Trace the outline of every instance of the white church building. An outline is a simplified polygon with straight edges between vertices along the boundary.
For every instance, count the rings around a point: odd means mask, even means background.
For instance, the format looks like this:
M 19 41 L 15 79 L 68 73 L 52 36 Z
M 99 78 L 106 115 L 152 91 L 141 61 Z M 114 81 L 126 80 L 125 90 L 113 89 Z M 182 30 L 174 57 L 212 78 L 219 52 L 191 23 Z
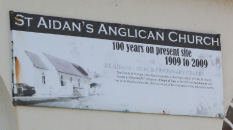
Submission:
M 25 83 L 31 86 L 35 87 L 36 94 L 33 96 L 42 97 L 53 97 L 76 96 L 88 96 L 88 91 L 90 87 L 90 79 L 87 72 L 80 66 L 76 64 L 70 62 L 51 55 L 45 54 L 36 54 L 28 51 L 24 51 L 24 54 L 19 57 L 16 57 L 17 61 L 15 61 L 15 64 L 19 64 L 15 71 L 17 73 L 16 76 L 17 80 L 15 81 L 18 83 Z

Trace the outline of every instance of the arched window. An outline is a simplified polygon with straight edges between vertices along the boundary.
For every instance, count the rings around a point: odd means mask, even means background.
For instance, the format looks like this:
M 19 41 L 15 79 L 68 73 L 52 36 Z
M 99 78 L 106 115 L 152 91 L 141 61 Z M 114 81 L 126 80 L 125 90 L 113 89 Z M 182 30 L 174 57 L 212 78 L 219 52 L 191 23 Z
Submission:
M 80 79 L 78 79 L 78 85 L 80 88 Z
M 60 78 L 61 86 L 64 86 L 63 76 L 62 74 Z
M 72 83 L 72 77 L 70 77 L 70 83 Z
M 45 75 L 46 74 L 42 73 L 42 84 L 46 84 Z

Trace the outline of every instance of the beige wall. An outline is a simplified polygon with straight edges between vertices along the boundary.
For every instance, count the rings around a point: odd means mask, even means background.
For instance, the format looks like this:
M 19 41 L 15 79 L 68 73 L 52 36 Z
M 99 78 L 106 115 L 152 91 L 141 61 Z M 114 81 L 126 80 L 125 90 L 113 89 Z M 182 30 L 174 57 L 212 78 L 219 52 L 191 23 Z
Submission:
M 6 87 L 1 77 L 0 78 L 0 130 L 16 130 L 17 127 L 16 114 L 15 114 L 13 105 L 11 101 L 11 98 L 7 91 Z
M 65 17 L 98 21 L 119 23 L 142 26 L 190 31 L 208 33 L 221 33 L 223 64 L 223 75 L 224 89 L 225 113 L 233 94 L 233 56 L 232 52 L 233 48 L 233 0 L 170 0 L 169 2 L 165 0 L 123 0 L 68 0 L 64 1 L 60 0 L 0 0 L 0 16 L 1 20 L 0 25 L 0 34 L 1 38 L 0 47 L 0 73 L 8 89 L 9 93 L 11 93 L 11 66 L 10 43 L 10 35 L 8 11 L 10 10 L 29 13 Z M 117 112 L 93 111 L 51 108 L 29 107 L 23 107 L 17 106 L 15 110 L 16 110 L 19 130 L 112 130 L 143 130 L 141 129 L 151 130 L 220 130 L 222 126 L 222 119 L 210 118 L 175 116 L 148 114 L 127 113 Z

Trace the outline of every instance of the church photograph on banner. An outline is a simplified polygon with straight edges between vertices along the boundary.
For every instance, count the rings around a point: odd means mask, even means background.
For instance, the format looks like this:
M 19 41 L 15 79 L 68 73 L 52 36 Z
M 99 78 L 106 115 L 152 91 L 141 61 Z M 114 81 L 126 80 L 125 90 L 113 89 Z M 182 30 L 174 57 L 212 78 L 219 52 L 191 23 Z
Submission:
M 78 109 L 103 110 L 113 111 L 181 115 L 208 117 L 223 117 L 224 110 L 223 99 L 222 62 L 220 34 L 214 34 L 174 30 L 122 24 L 101 22 L 51 16 L 39 15 L 10 11 L 12 42 L 12 71 L 13 75 L 12 80 L 13 101 L 14 105 L 69 108 Z

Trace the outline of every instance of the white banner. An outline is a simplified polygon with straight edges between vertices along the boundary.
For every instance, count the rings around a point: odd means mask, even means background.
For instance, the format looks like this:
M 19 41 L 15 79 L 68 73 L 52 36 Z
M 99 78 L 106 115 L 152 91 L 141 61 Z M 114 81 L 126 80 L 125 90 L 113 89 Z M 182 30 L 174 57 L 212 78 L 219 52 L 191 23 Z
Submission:
M 14 13 L 16 21 L 12 23 L 13 51 L 13 70 L 14 74 L 13 81 L 14 105 L 40 106 L 103 110 L 132 112 L 165 114 L 198 116 L 213 117 L 223 117 L 223 105 L 222 64 L 220 43 L 219 39 L 214 39 L 215 35 L 209 34 L 202 34 L 198 35 L 193 33 L 169 30 L 164 30 L 164 33 L 151 33 L 145 29 L 142 31 L 138 30 L 133 35 L 122 28 L 119 34 L 123 34 L 127 33 L 127 37 L 134 36 L 143 40 L 133 41 L 119 40 L 95 36 L 83 36 L 83 34 L 76 36 L 68 34 L 62 34 L 62 28 L 69 31 L 74 24 L 61 24 L 61 29 L 58 35 L 53 27 L 51 32 L 33 31 L 33 25 L 35 25 L 35 30 L 41 27 L 47 31 L 49 28 L 49 23 L 41 21 L 41 16 L 18 13 Z M 94 23 L 88 27 L 96 30 L 96 34 L 103 35 L 115 35 L 113 30 L 109 30 L 101 24 L 97 30 Z M 143 42 L 144 36 L 146 40 L 156 38 L 164 42 L 149 44 Z M 21 26 L 22 20 L 26 23 L 30 17 L 33 23 Z M 53 17 L 43 16 L 44 20 L 47 17 L 52 19 Z M 63 18 L 57 18 L 58 23 Z M 23 29 L 18 29 L 22 26 L 27 26 Z M 186 43 L 182 46 L 179 42 Z M 131 31 L 135 28 L 130 26 Z M 201 47 L 192 47 L 192 45 L 199 46 Z M 169 41 L 166 42 L 166 36 Z M 218 47 L 215 49 L 210 47 Z

